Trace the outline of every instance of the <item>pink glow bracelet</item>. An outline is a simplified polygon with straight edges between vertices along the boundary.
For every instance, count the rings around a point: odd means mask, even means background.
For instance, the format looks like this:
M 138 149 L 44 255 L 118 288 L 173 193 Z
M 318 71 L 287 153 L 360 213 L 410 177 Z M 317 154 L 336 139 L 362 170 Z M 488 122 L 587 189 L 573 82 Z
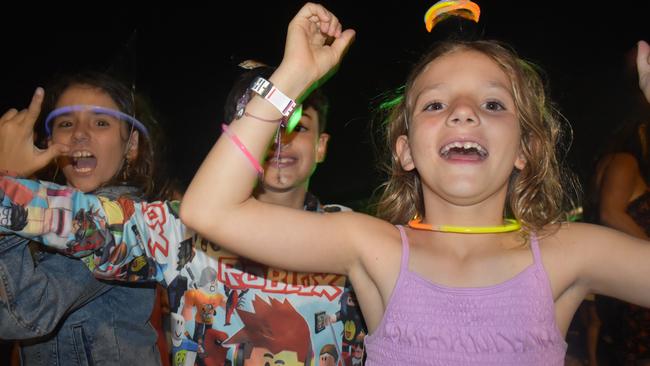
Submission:
M 259 176 L 263 176 L 264 172 L 263 168 L 258 161 L 249 151 L 234 133 L 231 132 L 226 124 L 222 124 L 222 130 L 230 139 L 242 152 L 250 162 L 255 170 L 256 170 Z

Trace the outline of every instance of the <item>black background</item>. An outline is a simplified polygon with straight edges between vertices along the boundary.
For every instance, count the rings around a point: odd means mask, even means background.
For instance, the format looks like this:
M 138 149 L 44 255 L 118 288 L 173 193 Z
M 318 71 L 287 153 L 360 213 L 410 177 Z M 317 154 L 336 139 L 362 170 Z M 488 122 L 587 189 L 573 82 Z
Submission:
M 187 183 L 218 135 L 225 96 L 239 70 L 235 62 L 251 57 L 276 66 L 281 60 L 287 23 L 303 3 L 295 1 L 240 2 L 193 5 L 184 3 L 139 5 L 111 2 L 75 7 L 52 6 L 3 10 L 0 80 L 2 88 L 0 109 L 26 106 L 35 87 L 43 84 L 55 73 L 88 68 L 112 69 L 135 81 L 138 89 L 150 97 L 168 138 L 167 154 L 172 173 Z M 625 119 L 636 87 L 628 73 L 624 73 L 626 63 L 631 64 L 636 41 L 642 39 L 650 40 L 649 1 L 608 2 L 568 1 L 477 1 L 482 9 L 479 31 L 485 38 L 502 40 L 512 45 L 523 57 L 536 63 L 545 70 L 552 97 L 573 126 L 575 137 L 569 160 L 572 167 L 584 176 L 597 150 L 612 130 Z M 332 102 L 328 130 L 333 136 L 327 161 L 321 165 L 312 182 L 313 189 L 325 201 L 346 203 L 356 207 L 379 183 L 370 135 L 369 119 L 372 101 L 383 92 L 401 85 L 410 67 L 430 44 L 441 37 L 445 28 L 427 34 L 423 20 L 424 13 L 435 1 L 397 1 L 385 5 L 348 1 L 328 1 L 324 4 L 337 15 L 344 25 L 357 30 L 357 37 L 338 74 L 324 86 Z

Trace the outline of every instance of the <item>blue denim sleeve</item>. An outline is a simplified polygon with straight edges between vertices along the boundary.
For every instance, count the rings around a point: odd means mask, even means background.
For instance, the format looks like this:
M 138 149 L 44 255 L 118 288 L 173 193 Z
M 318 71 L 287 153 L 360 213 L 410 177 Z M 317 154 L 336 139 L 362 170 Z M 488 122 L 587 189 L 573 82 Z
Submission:
M 27 239 L 11 235 L 0 236 L 0 325 L 0 339 L 27 339 L 46 335 L 53 331 L 68 312 L 89 300 L 109 288 L 95 280 L 82 261 L 57 254 L 45 253 L 42 259 L 36 264 L 30 252 Z

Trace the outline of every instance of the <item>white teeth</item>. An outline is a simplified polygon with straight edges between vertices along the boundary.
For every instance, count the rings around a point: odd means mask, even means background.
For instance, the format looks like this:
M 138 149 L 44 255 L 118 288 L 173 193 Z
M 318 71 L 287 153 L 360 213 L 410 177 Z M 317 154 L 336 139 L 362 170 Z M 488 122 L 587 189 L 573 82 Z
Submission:
M 90 157 L 94 155 L 88 151 L 76 151 L 71 155 L 75 158 L 88 157 Z
M 476 149 L 481 156 L 486 156 L 488 151 L 479 144 L 475 142 L 469 141 L 459 142 L 461 141 L 455 141 L 443 146 L 440 152 L 442 155 L 446 155 L 452 148 L 461 148 L 466 150 L 471 149 Z
M 275 163 L 285 164 L 286 163 L 290 163 L 295 161 L 295 159 L 291 158 L 279 158 L 281 159 L 272 158 L 271 161 Z
M 93 169 L 89 168 L 82 168 L 74 167 L 74 169 L 76 172 L 83 173 L 89 172 Z

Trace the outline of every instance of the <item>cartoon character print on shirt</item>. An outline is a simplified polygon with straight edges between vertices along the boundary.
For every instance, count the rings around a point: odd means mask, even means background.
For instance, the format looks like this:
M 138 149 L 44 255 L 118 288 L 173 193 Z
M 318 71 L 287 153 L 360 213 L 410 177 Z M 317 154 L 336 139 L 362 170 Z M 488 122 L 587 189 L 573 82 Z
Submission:
M 207 267 L 202 270 L 197 289 L 191 289 L 184 293 L 184 303 L 182 312 L 183 318 L 187 321 L 192 319 L 192 312 L 194 309 L 194 333 L 192 339 L 203 347 L 206 329 L 211 329 L 219 306 L 225 308 L 225 300 L 223 295 L 218 292 L 217 274 L 214 268 Z
M 363 359 L 364 349 L 364 339 L 367 333 L 366 326 L 361 314 L 354 291 L 347 282 L 345 290 L 340 299 L 340 309 L 335 316 L 329 318 L 329 322 L 341 321 L 343 324 L 343 332 L 342 357 L 344 365 L 360 365 Z
M 4 201 L 6 196 L 10 201 L 8 205 L 0 208 L 0 226 L 13 230 L 23 230 L 27 224 L 27 210 L 22 205 L 14 203 L 17 199 L 11 196 L 12 190 L 6 188 L 7 184 L 16 183 L 12 181 L 7 181 L 4 185 L 0 187 L 0 201 Z M 32 196 L 31 195 L 31 191 L 27 192 Z
M 230 363 L 227 359 L 228 348 L 223 346 L 223 342 L 229 337 L 226 333 L 215 329 L 207 329 L 205 333 L 204 343 L 203 347 L 204 351 L 200 356 L 200 360 L 199 364 L 202 364 L 206 366 L 230 366 Z
M 311 364 L 313 358 L 311 340 L 309 328 L 305 320 L 296 310 L 287 299 L 282 301 L 272 298 L 265 300 L 256 295 L 252 301 L 253 313 L 239 309 L 238 313 L 244 325 L 240 330 L 227 340 L 226 344 L 235 346 L 234 366 L 282 365 L 289 366 L 306 366 Z
M 339 357 L 338 351 L 335 345 L 331 344 L 325 344 L 321 349 L 319 355 L 319 362 L 318 366 L 337 366 L 338 361 Z
M 189 339 L 185 326 L 185 319 L 179 314 L 172 312 L 170 315 L 171 321 L 172 355 L 172 366 L 193 366 L 198 352 L 199 352 L 199 345 L 195 342 Z
M 131 281 L 135 281 L 145 277 L 149 274 L 153 260 L 149 260 L 141 256 L 135 259 L 127 266 L 122 265 L 128 256 L 129 246 L 122 240 L 124 224 L 130 220 L 135 210 L 133 201 L 121 197 L 114 201 L 102 197 L 98 197 L 106 216 L 105 220 L 96 220 L 96 214 L 87 211 L 83 216 L 83 210 L 79 211 L 72 225 L 76 228 L 75 233 L 76 242 L 86 245 L 75 245 L 75 251 L 92 251 L 97 248 L 94 253 L 94 265 L 106 268 L 97 275 L 109 279 L 123 279 L 127 278 Z M 130 226 L 131 231 L 135 229 L 135 235 L 140 241 L 140 237 L 135 226 Z M 94 222 L 100 222 L 99 226 Z
M 309 352 L 318 352 L 327 344 L 333 345 L 332 353 L 338 354 L 337 366 L 343 364 L 342 347 L 350 340 L 344 340 L 344 319 L 327 324 L 328 314 L 343 314 L 340 299 L 344 292 L 345 277 L 333 274 L 299 273 L 271 268 L 239 257 L 199 237 L 184 227 L 178 218 L 178 203 L 162 202 L 115 202 L 76 192 L 51 184 L 19 182 L 8 178 L 0 188 L 4 194 L 5 226 L 26 221 L 11 219 L 20 216 L 21 210 L 35 225 L 29 228 L 38 235 L 48 235 L 47 245 L 62 250 L 80 251 L 93 247 L 106 240 L 102 246 L 95 248 L 89 257 L 96 275 L 112 273 L 130 281 L 154 279 L 168 287 L 171 311 L 182 318 L 180 338 L 175 338 L 175 360 L 182 359 L 184 364 L 208 365 L 221 362 L 225 350 L 227 362 L 236 363 L 237 356 L 246 354 L 246 344 L 233 341 L 234 336 L 249 329 L 256 329 L 252 324 L 263 324 L 263 319 L 253 323 L 248 318 L 264 306 L 259 303 L 285 304 L 300 316 L 301 326 L 307 328 L 305 340 L 313 346 Z M 290 348 L 287 353 L 282 350 L 285 341 L 279 339 L 266 346 L 278 352 L 266 354 L 266 361 L 302 364 L 301 346 Z M 315 198 L 314 204 L 305 206 L 306 210 L 322 211 Z M 346 351 L 351 361 L 359 349 L 348 347 Z M 348 335 L 358 333 L 359 327 L 347 326 Z M 283 315 L 266 313 L 266 317 L 282 319 Z M 319 362 L 313 355 L 308 358 L 315 364 Z M 4 187 L 14 185 L 8 194 Z M 12 208 L 11 204 L 19 206 L 18 210 Z M 273 309 L 283 307 L 268 305 Z
M 213 355 L 208 346 L 213 344 L 208 340 L 209 329 L 225 332 L 230 338 L 218 345 L 215 350 L 227 350 L 229 363 L 244 365 L 289 364 L 303 364 L 296 360 L 295 351 L 265 352 L 262 356 L 252 351 L 261 352 L 262 348 L 252 350 L 249 346 L 233 342 L 234 335 L 254 328 L 243 319 L 250 313 L 258 314 L 259 301 L 275 304 L 285 304 L 300 316 L 301 324 L 307 324 L 307 341 L 311 344 L 323 345 L 327 343 L 335 344 L 334 348 L 341 366 L 344 359 L 340 356 L 343 331 L 343 323 L 336 327 L 326 323 L 326 318 L 340 308 L 340 298 L 344 293 L 345 280 L 343 276 L 328 274 L 300 273 L 278 270 L 231 254 L 205 241 L 200 242 L 193 239 L 194 249 L 203 252 L 205 248 L 207 257 L 195 256 L 192 260 L 187 262 L 170 286 L 170 304 L 173 308 L 172 297 L 178 299 L 182 289 L 187 287 L 185 274 L 189 275 L 190 289 L 183 295 L 184 309 L 191 302 L 200 281 L 195 282 L 195 273 L 200 268 L 216 268 L 219 287 L 215 287 L 225 300 L 225 313 L 220 313 L 207 311 L 206 315 L 213 322 L 204 326 L 195 321 L 198 325 L 192 328 L 192 323 L 186 316 L 186 330 L 199 345 L 200 349 L 196 362 L 198 366 L 207 365 L 216 357 L 220 358 L 220 353 Z M 270 338 L 268 348 L 276 350 L 282 346 L 282 341 Z M 319 319 L 322 327 L 332 328 L 322 335 L 318 335 L 316 330 Z M 284 314 L 261 312 L 270 318 L 283 319 Z M 271 311 L 282 310 L 281 306 L 271 306 Z M 310 326 L 307 320 L 316 322 Z M 242 357 L 246 353 L 246 364 Z M 203 342 L 200 335 L 203 328 Z M 312 362 L 318 362 L 311 356 Z
M 0 211 L 0 226 L 13 230 L 21 230 L 30 235 L 42 236 L 44 241 L 50 243 L 55 247 L 65 247 L 68 238 L 61 233 L 69 232 L 71 223 L 71 198 L 73 191 L 69 189 L 52 189 L 45 186 L 39 186 L 38 190 L 33 191 L 16 180 L 3 180 L 0 186 L 0 199 L 4 204 Z M 35 198 L 42 201 L 47 208 L 33 205 L 26 209 L 26 205 Z
M 250 289 L 238 290 L 234 290 L 224 285 L 224 291 L 227 297 L 226 305 L 226 309 L 225 320 L 224 325 L 227 326 L 231 324 L 231 320 L 234 313 L 236 309 L 243 307 L 244 300 L 244 296 Z

